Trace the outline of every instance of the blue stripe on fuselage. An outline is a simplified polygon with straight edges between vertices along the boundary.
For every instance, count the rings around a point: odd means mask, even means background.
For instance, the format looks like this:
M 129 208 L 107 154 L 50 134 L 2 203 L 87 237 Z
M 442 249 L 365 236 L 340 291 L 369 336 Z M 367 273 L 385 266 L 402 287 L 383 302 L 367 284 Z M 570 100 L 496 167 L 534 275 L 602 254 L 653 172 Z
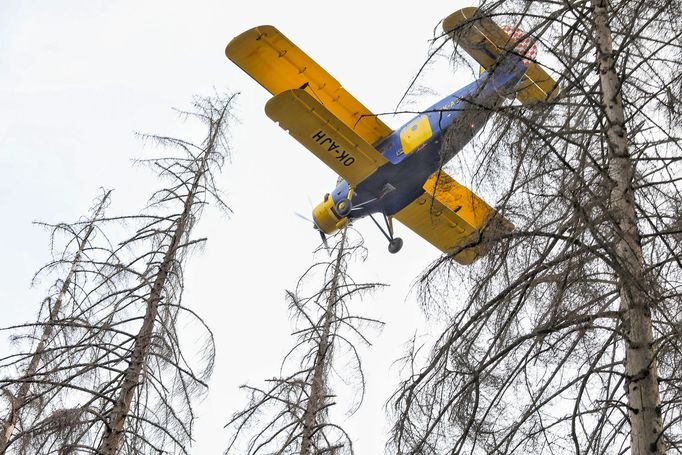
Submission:
M 395 214 L 423 193 L 422 184 L 466 145 L 485 124 L 494 111 L 514 89 L 526 70 L 518 56 L 510 55 L 497 65 L 493 71 L 487 71 L 477 80 L 435 104 L 422 114 L 427 116 L 433 133 L 431 137 L 414 151 L 407 155 L 403 154 L 400 138 L 402 127 L 375 145 L 389 162 L 357 186 L 353 202 L 354 209 L 351 213 L 351 218 L 358 218 L 364 216 L 369 212 L 382 212 L 388 215 Z M 342 180 L 332 194 L 335 203 L 348 195 L 348 184 Z M 442 149 L 443 134 L 451 127 L 457 128 L 457 135 L 450 138 L 447 150 Z

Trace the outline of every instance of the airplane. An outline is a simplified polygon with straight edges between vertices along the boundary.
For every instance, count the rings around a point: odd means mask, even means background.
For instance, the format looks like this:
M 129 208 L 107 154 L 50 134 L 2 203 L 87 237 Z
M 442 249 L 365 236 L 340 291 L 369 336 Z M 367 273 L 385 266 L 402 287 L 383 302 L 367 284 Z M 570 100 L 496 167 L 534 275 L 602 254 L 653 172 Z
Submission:
M 273 96 L 265 105 L 266 115 L 313 153 L 339 176 L 336 187 L 312 211 L 313 222 L 323 241 L 351 221 L 369 216 L 389 241 L 389 253 L 397 253 L 403 245 L 402 239 L 394 235 L 393 219 L 396 219 L 461 264 L 468 265 L 488 252 L 497 236 L 513 229 L 513 225 L 478 196 L 443 171 L 442 166 L 467 144 L 506 100 L 515 98 L 525 105 L 551 101 L 559 94 L 558 84 L 534 61 L 536 47 L 531 36 L 513 28 L 502 28 L 473 6 L 455 12 L 443 20 L 443 31 L 481 65 L 481 74 L 477 80 L 441 100 L 394 132 L 342 87 L 338 81 L 273 26 L 266 25 L 253 28 L 232 39 L 225 49 L 226 56 L 270 92 Z M 384 227 L 376 220 L 383 217 Z

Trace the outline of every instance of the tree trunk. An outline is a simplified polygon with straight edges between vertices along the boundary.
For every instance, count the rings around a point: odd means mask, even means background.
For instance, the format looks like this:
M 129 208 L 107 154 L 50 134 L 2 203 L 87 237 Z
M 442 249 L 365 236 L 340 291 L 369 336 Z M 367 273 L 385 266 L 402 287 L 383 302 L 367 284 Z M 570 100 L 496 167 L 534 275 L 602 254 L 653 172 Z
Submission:
M 303 418 L 303 430 L 300 455 L 312 455 L 313 439 L 318 421 L 318 412 L 325 407 L 326 375 L 326 367 L 329 363 L 331 351 L 331 345 L 329 341 L 332 323 L 336 316 L 336 306 L 338 295 L 338 289 L 341 264 L 345 247 L 346 235 L 345 228 L 342 233 L 342 238 L 340 242 L 330 285 L 330 289 L 324 316 L 322 330 L 315 358 L 313 377 L 308 401 Z
M 615 253 L 617 257 L 621 307 L 626 345 L 626 381 L 631 431 L 631 455 L 653 455 L 665 453 L 666 448 L 662 438 L 662 421 L 656 361 L 654 352 L 650 300 L 647 294 L 644 262 L 635 206 L 633 183 L 635 168 L 629 155 L 627 133 L 619 79 L 616 72 L 611 33 L 608 16 L 608 0 L 597 0 L 593 2 L 594 25 L 603 108 L 605 115 L 605 130 L 608 147 L 608 173 L 613 185 L 610 196 L 611 215 L 616 227 Z
M 96 220 L 100 215 L 110 194 L 109 190 L 103 197 L 92 219 L 86 228 L 84 236 L 80 241 L 75 255 L 55 301 L 50 311 L 48 319 L 45 323 L 39 342 L 32 356 L 28 367 L 21 380 L 21 384 L 16 395 L 12 400 L 11 406 L 0 435 L 0 455 L 4 455 L 6 451 L 19 419 L 22 408 L 27 404 L 30 386 L 39 366 L 46 347 L 54 331 L 54 325 L 57 321 L 64 301 L 80 263 L 83 252 L 87 246 L 89 238 L 94 230 Z

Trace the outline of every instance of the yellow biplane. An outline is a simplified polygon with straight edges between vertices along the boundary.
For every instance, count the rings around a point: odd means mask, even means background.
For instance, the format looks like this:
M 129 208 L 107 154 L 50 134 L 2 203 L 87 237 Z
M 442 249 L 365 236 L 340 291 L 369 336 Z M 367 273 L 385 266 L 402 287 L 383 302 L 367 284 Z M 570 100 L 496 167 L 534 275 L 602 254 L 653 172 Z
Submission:
M 533 59 L 535 48 L 531 37 L 518 31 L 506 31 L 474 8 L 463 8 L 443 20 L 443 29 L 483 67 L 479 79 L 440 101 L 396 131 L 392 130 L 342 87 L 340 83 L 273 26 L 259 26 L 240 34 L 227 45 L 226 56 L 274 95 L 265 106 L 266 114 L 340 176 L 337 185 L 313 211 L 313 220 L 323 239 L 354 219 L 369 216 L 388 239 L 390 253 L 399 252 L 403 241 L 393 234 L 393 218 L 398 220 L 445 253 L 452 254 L 459 263 L 468 264 L 486 253 L 494 236 L 514 227 L 478 196 L 442 171 L 442 165 L 454 156 L 483 126 L 497 107 L 507 99 L 515 97 L 524 104 L 547 102 L 558 95 L 558 85 Z M 442 147 L 443 133 L 456 127 L 448 146 Z M 383 216 L 385 230 L 377 220 L 375 215 Z

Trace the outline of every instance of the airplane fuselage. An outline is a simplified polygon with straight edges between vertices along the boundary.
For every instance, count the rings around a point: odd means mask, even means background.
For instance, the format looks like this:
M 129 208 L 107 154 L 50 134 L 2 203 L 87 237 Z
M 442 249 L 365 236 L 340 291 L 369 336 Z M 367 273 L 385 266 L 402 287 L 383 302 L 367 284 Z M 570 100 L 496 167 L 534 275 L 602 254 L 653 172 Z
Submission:
M 480 78 L 438 102 L 403 126 L 373 146 L 382 153 L 388 162 L 355 188 L 349 219 L 357 219 L 372 213 L 382 213 L 389 217 L 409 204 L 424 192 L 423 185 L 429 177 L 451 159 L 481 130 L 493 113 L 512 93 L 526 70 L 521 60 L 515 56 L 510 56 L 498 65 L 493 72 L 484 72 Z M 341 179 L 331 195 L 335 204 L 348 196 L 349 184 Z

